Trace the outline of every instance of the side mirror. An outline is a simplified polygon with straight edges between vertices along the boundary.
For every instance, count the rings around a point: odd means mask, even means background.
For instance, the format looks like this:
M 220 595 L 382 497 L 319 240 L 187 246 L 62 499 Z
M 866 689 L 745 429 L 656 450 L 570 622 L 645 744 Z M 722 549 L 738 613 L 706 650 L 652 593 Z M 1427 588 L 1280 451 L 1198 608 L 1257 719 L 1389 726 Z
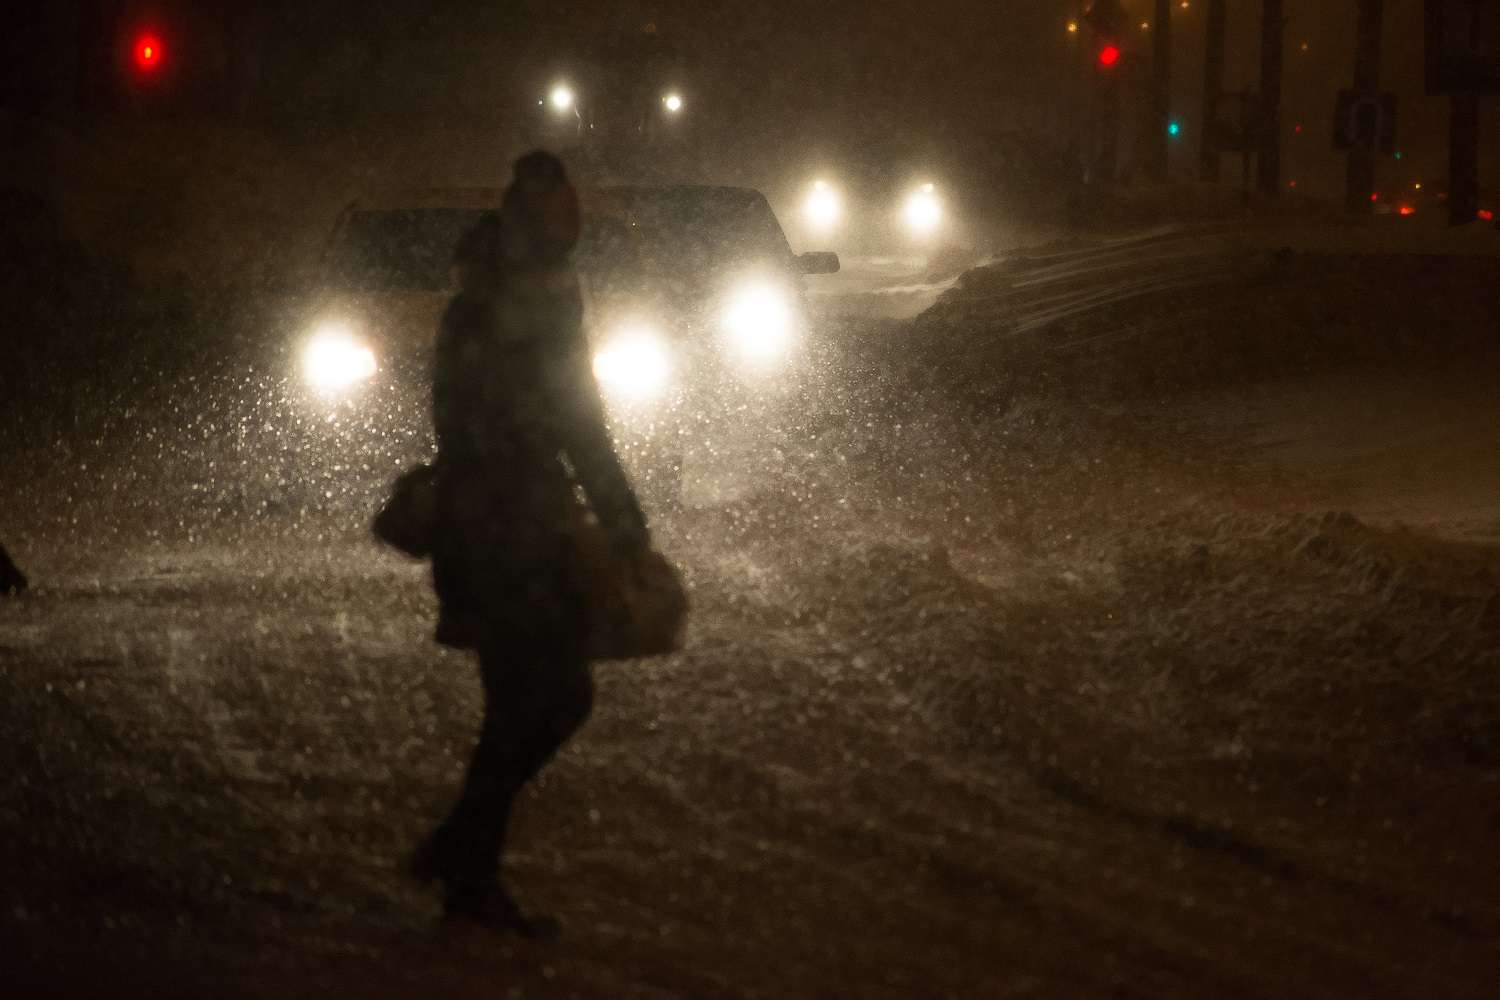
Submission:
M 838 273 L 840 269 L 840 262 L 837 253 L 831 252 L 809 252 L 798 255 L 795 259 L 795 268 L 797 272 L 806 275 L 822 275 Z

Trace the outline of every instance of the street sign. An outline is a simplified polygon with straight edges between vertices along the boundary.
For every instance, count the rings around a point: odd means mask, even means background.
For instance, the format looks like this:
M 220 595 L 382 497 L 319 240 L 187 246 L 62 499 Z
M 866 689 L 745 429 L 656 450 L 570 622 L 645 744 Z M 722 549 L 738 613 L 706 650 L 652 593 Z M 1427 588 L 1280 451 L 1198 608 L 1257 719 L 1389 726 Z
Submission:
M 1431 94 L 1472 93 L 1500 93 L 1500 0 L 1426 0 L 1426 67 L 1427 89 Z
M 1390 154 L 1395 151 L 1397 115 L 1397 96 L 1391 93 L 1365 94 L 1350 90 L 1344 90 L 1339 93 L 1335 112 L 1334 135 L 1335 148 L 1344 151 L 1363 149 Z

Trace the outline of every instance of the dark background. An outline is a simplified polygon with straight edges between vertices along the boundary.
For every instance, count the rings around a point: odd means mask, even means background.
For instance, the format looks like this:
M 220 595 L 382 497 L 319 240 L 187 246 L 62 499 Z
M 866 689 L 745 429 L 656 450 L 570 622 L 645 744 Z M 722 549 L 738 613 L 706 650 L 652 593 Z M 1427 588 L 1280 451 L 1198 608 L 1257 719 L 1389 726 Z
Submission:
M 683 2 L 456 2 L 452 0 L 271 0 L 261 3 L 70 0 L 16 11 L 0 41 L 0 138 L 12 153 L 0 183 L 40 189 L 53 202 L 75 201 L 132 175 L 130 200 L 155 225 L 197 201 L 251 199 L 235 224 L 254 227 L 257 213 L 306 220 L 312 231 L 324 231 L 331 206 L 375 185 L 501 183 L 510 157 L 539 140 L 524 127 L 553 79 L 568 78 L 590 95 L 631 86 L 677 86 L 688 101 L 675 144 L 652 154 L 661 173 L 681 179 L 755 184 L 783 207 L 816 170 L 885 199 L 912 179 L 933 177 L 981 211 L 1001 217 L 1058 206 L 1072 170 L 1088 114 L 1093 37 L 1064 30 L 1079 9 L 1075 0 L 934 0 L 921 4 L 851 0 L 709 4 Z M 1287 0 L 1283 175 L 1301 196 L 1335 199 L 1343 192 L 1344 158 L 1332 148 L 1332 118 L 1337 91 L 1351 84 L 1356 0 Z M 1400 97 L 1399 158 L 1381 157 L 1378 182 L 1387 192 L 1444 186 L 1448 100 L 1425 95 L 1421 0 L 1388 0 L 1382 79 Z M 1173 4 L 1173 112 L 1184 126 L 1170 153 L 1174 180 L 1195 180 L 1201 115 L 1204 0 Z M 1150 124 L 1151 31 L 1135 29 L 1124 38 L 1122 175 L 1139 181 L 1138 137 Z M 1259 71 L 1259 2 L 1230 0 L 1226 89 L 1254 86 Z M 1500 98 L 1482 104 L 1482 175 L 1492 191 L 1499 169 Z M 165 52 L 159 72 L 145 76 L 131 67 L 130 44 L 147 26 L 160 34 Z M 253 175 L 224 195 L 195 194 L 205 178 Z M 1127 0 L 1132 20 L 1152 17 L 1151 0 Z M 79 158 L 98 160 L 91 176 L 78 176 Z M 1239 170 L 1228 164 L 1223 184 L 1237 184 Z M 152 192 L 171 203 L 141 209 Z

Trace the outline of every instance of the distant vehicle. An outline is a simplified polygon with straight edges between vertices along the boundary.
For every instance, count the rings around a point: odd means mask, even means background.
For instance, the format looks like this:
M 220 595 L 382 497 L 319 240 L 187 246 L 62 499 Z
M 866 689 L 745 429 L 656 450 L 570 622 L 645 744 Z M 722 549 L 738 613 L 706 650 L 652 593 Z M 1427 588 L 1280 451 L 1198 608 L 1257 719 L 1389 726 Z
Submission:
M 537 96 L 523 119 L 521 135 L 525 144 L 570 150 L 611 146 L 627 149 L 644 149 L 669 138 L 683 135 L 688 103 L 683 91 L 673 86 L 636 86 L 580 88 L 566 78 L 560 78 Z
M 795 216 L 795 233 L 798 237 L 883 253 L 895 251 L 928 252 L 964 237 L 958 214 L 953 211 L 950 192 L 923 174 L 915 174 L 916 179 L 886 177 L 841 179 L 837 170 L 817 172 L 798 192 L 798 200 L 786 206 Z
M 794 254 L 765 197 L 753 189 L 704 186 L 602 187 L 580 193 L 585 207 L 584 235 L 573 257 L 583 286 L 587 334 L 595 353 L 593 363 L 618 441 L 636 477 L 651 490 L 676 499 L 688 436 L 711 433 L 723 420 L 775 421 L 796 395 L 809 328 L 803 276 L 836 272 L 839 265 L 835 253 Z M 425 369 L 441 313 L 452 292 L 451 255 L 459 236 L 501 200 L 497 189 L 408 191 L 354 203 L 342 214 L 327 245 L 310 322 L 299 332 L 302 375 L 310 403 L 339 410 L 382 405 L 375 387 L 392 381 L 413 383 Z
M 695 116 L 695 101 L 685 88 L 698 73 L 691 68 L 701 55 L 684 42 L 676 27 L 650 4 L 643 8 L 629 1 L 613 4 L 606 15 L 588 17 L 559 49 L 553 40 L 541 41 L 541 50 L 519 56 L 531 65 L 537 86 L 520 124 L 526 144 L 554 149 L 641 149 L 684 138 Z

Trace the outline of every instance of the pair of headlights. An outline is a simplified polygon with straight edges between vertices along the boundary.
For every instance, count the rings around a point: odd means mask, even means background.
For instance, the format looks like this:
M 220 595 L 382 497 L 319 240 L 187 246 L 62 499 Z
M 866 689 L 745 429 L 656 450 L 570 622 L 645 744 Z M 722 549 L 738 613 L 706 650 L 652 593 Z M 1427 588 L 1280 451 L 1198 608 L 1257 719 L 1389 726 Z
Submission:
M 727 354 L 739 370 L 752 375 L 764 374 L 789 357 L 797 334 L 797 313 L 789 293 L 771 281 L 753 281 L 737 287 L 724 302 L 718 317 L 719 331 Z M 647 403 L 661 396 L 670 383 L 674 367 L 674 353 L 670 341 L 656 327 L 640 322 L 624 324 L 607 335 L 594 357 L 593 368 L 602 389 L 611 400 L 625 405 Z
M 718 321 L 725 348 L 738 367 L 753 375 L 773 367 L 790 353 L 796 334 L 796 311 L 789 292 L 770 281 L 752 281 L 738 287 L 725 299 Z M 606 336 L 593 357 L 593 370 L 603 389 L 613 399 L 626 404 L 648 402 L 660 396 L 669 385 L 674 369 L 674 352 L 670 341 L 657 325 L 634 320 L 614 327 Z M 375 376 L 378 367 L 374 351 L 345 324 L 332 322 L 319 326 L 305 348 L 302 360 L 304 378 L 318 393 L 336 397 Z
M 538 104 L 550 105 L 553 111 L 560 114 L 568 113 L 577 114 L 578 99 L 572 87 L 565 83 L 558 83 L 553 86 L 546 97 L 538 100 Z M 675 115 L 682 111 L 685 101 L 679 92 L 672 90 L 661 95 L 661 104 L 667 113 Z
M 906 195 L 900 206 L 899 216 L 902 226 L 910 236 L 923 240 L 933 235 L 943 222 L 943 205 L 933 183 L 922 183 Z M 830 183 L 822 179 L 814 181 L 803 200 L 802 213 L 809 227 L 821 235 L 831 235 L 842 225 L 845 217 L 844 201 L 840 192 Z

